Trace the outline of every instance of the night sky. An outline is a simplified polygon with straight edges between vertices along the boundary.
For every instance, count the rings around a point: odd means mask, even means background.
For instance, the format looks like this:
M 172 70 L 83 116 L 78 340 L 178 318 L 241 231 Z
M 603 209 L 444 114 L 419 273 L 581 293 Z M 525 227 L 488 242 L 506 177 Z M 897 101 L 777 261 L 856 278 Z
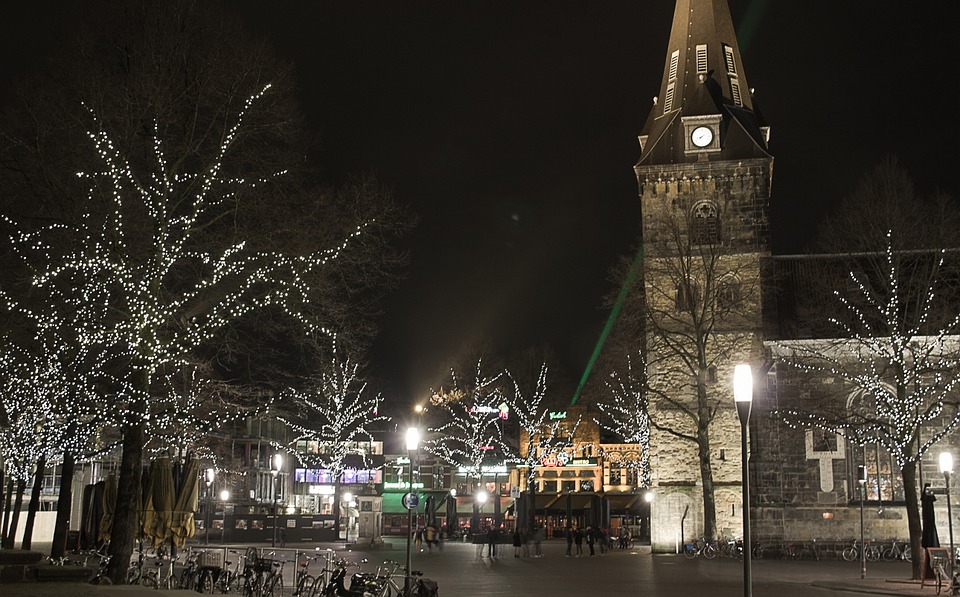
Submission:
M 627 252 L 639 233 L 639 202 L 632 167 L 640 153 L 636 139 L 659 88 L 673 11 L 671 0 L 543 1 L 539 0 L 355 1 L 244 1 L 231 3 L 256 35 L 268 37 L 282 56 L 296 62 L 304 110 L 322 138 L 325 168 L 332 179 L 371 171 L 423 220 L 408 242 L 412 259 L 408 277 L 390 299 L 374 351 L 375 369 L 395 399 L 414 401 L 448 378 L 442 365 L 480 337 L 505 349 L 551 343 L 578 379 L 606 318 L 600 299 L 614 288 L 606 273 L 619 254 Z M 775 157 L 772 203 L 774 252 L 800 253 L 817 219 L 854 188 L 861 175 L 887 155 L 897 155 L 923 192 L 941 190 L 960 197 L 955 171 L 960 161 L 956 100 L 955 44 L 944 2 L 925 3 L 923 10 L 892 1 L 820 3 L 760 0 L 731 0 L 747 78 L 756 91 L 756 102 L 772 129 L 771 150 Z M 72 15 L 51 1 L 25 4 L 5 17 L 0 42 L 0 85 L 7 85 L 12 74 L 38 66 L 37 56 L 69 30 Z

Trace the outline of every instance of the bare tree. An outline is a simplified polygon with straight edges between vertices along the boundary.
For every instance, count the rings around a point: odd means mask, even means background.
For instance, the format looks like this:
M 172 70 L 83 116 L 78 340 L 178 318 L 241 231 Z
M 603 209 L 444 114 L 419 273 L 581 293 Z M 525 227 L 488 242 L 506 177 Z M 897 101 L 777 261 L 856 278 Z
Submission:
M 711 454 L 712 432 L 717 415 L 732 412 L 732 401 L 725 385 L 714 383 L 719 376 L 730 368 L 731 361 L 751 355 L 759 338 L 761 263 L 756 254 L 743 254 L 743 248 L 737 245 L 738 218 L 721 207 L 714 217 L 701 220 L 695 212 L 675 207 L 659 217 L 645 242 L 643 269 L 644 289 L 644 343 L 642 347 L 648 376 L 645 381 L 651 426 L 696 448 L 701 483 L 705 537 L 716 537 L 717 528 L 713 465 Z

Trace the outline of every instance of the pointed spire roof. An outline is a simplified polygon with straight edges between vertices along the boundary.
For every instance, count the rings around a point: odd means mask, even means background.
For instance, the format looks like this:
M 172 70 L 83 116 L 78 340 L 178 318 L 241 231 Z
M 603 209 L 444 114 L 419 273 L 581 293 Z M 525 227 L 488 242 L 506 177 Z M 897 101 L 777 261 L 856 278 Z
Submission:
M 754 148 L 741 147 L 736 153 L 753 153 L 757 150 L 766 155 L 766 128 L 755 109 L 743 66 L 730 11 L 726 0 L 677 0 L 660 89 L 640 138 L 642 146 L 641 164 L 652 159 L 654 163 L 685 161 L 682 150 L 668 159 L 661 146 L 656 157 L 651 155 L 672 128 L 680 127 L 680 118 L 717 115 L 722 117 L 724 131 L 741 129 L 753 142 Z M 741 135 L 733 134 L 727 138 L 734 140 Z M 723 157 L 749 157 L 744 155 Z

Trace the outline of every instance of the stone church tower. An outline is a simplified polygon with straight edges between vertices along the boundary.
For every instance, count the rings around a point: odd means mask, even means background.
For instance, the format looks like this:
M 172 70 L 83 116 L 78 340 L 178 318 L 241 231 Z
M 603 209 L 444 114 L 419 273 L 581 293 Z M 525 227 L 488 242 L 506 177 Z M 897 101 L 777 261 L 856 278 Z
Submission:
M 635 167 L 641 200 L 643 244 L 643 287 L 647 313 L 644 337 L 652 426 L 650 442 L 652 488 L 656 496 L 651 506 L 652 549 L 669 552 L 686 540 L 706 534 L 741 536 L 740 428 L 732 395 L 732 375 L 735 364 L 750 363 L 756 372 L 762 365 L 763 290 L 770 255 L 768 216 L 773 160 L 767 149 L 769 131 L 755 108 L 726 0 L 677 0 L 661 85 L 639 139 L 642 153 Z

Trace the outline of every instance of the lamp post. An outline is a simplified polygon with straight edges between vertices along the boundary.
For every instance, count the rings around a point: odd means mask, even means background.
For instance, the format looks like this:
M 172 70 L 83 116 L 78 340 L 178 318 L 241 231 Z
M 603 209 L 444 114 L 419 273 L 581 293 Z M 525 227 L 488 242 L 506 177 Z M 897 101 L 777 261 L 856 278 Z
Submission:
M 205 545 L 209 545 L 209 539 L 211 519 L 211 515 L 210 511 L 213 503 L 212 494 L 212 488 L 215 478 L 216 473 L 214 468 L 208 468 L 205 472 L 206 495 L 205 522 Z
M 223 526 L 221 536 L 221 542 L 226 544 L 226 503 L 230 497 L 230 493 L 228 489 L 223 489 L 220 493 L 220 498 L 222 503 L 223 513 L 222 517 L 223 521 Z
M 861 579 L 866 579 L 866 555 L 865 544 L 864 521 L 864 511 L 865 489 L 867 478 L 866 466 L 859 465 L 857 468 L 857 480 L 859 485 L 860 517 L 861 573 Z
M 342 496 L 342 502 L 343 512 L 346 512 L 347 523 L 344 527 L 344 537 L 345 543 L 344 548 L 346 549 L 349 542 L 350 518 L 349 508 L 351 507 L 351 503 L 353 499 L 353 496 L 351 492 L 345 492 Z
M 945 478 L 947 507 L 948 513 L 949 544 L 950 548 L 949 554 L 950 572 L 950 579 L 954 578 L 953 572 L 955 565 L 955 558 L 952 518 L 952 514 L 950 492 L 950 476 L 953 471 L 953 461 L 952 454 L 948 452 L 942 452 L 939 457 L 939 467 Z
M 404 583 L 404 594 L 409 594 L 411 589 L 412 550 L 413 526 L 413 510 L 416 506 L 416 501 L 412 499 L 413 491 L 414 469 L 414 457 L 419 445 L 420 437 L 419 429 L 415 427 L 409 427 L 406 433 L 406 446 L 410 468 L 408 477 L 409 481 L 408 488 L 411 498 L 406 505 L 408 512 L 408 529 L 406 545 L 406 567 Z
M 277 481 L 282 468 L 283 458 L 281 454 L 277 453 L 272 460 L 271 472 L 273 476 L 272 488 L 274 499 L 274 521 L 271 547 L 276 547 L 277 535 L 279 520 L 278 511 L 279 503 L 279 499 L 277 487 Z
M 735 367 L 734 378 L 734 396 L 741 427 L 741 452 L 742 486 L 743 550 L 744 597 L 752 597 L 752 578 L 751 563 L 752 551 L 750 533 L 750 507 L 748 467 L 748 425 L 752 404 L 753 385 L 752 372 L 750 366 L 746 364 L 740 364 Z

